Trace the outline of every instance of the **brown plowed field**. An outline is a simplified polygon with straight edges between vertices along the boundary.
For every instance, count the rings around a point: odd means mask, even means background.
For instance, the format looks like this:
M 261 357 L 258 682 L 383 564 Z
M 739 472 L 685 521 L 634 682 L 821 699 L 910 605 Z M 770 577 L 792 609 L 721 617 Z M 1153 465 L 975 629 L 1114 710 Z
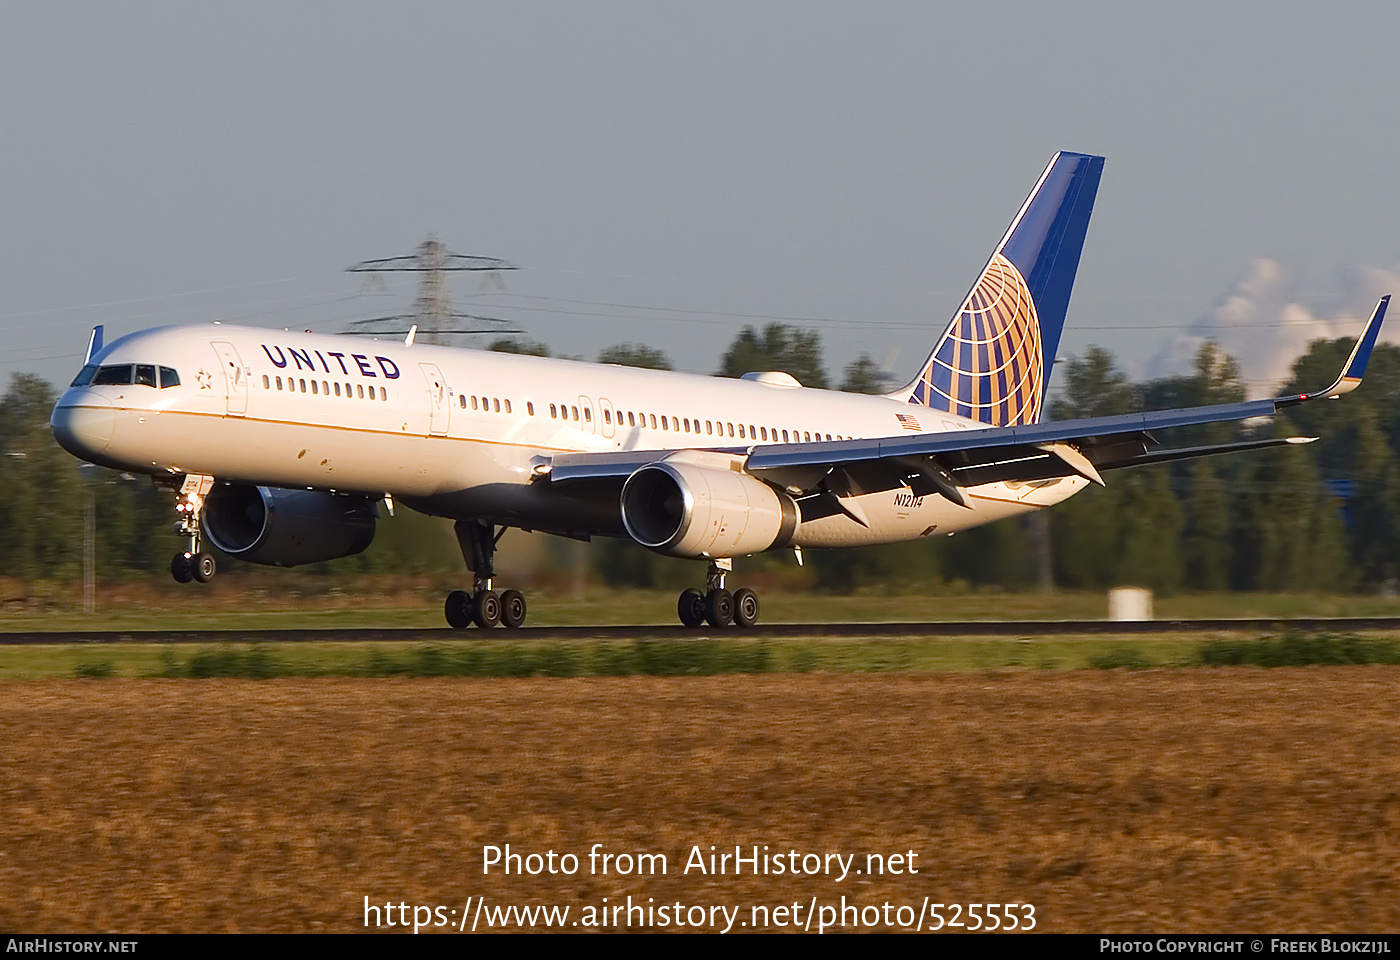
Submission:
M 364 900 L 461 908 L 471 895 L 505 903 L 570 905 L 572 921 L 603 900 L 689 906 L 758 904 L 847 904 L 1033 903 L 1040 931 L 1393 931 L 1400 928 L 1400 668 L 1336 668 L 511 680 L 37 681 L 0 683 L 4 814 L 0 826 L 0 928 L 27 932 L 352 931 L 364 929 Z M 824 854 L 917 853 L 918 873 L 889 877 L 683 874 L 691 846 Z M 482 845 L 511 843 L 512 852 L 573 853 L 582 859 L 576 875 L 482 876 Z M 610 853 L 666 853 L 667 876 L 590 875 L 587 854 L 593 843 Z

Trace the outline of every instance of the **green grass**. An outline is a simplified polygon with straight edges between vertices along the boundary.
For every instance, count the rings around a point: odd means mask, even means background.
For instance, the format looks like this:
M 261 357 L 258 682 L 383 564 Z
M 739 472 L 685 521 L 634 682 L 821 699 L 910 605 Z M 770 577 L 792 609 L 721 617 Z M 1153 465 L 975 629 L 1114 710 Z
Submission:
M 1199 663 L 1204 666 L 1243 665 L 1265 667 L 1319 665 L 1340 665 L 1393 664 L 1400 663 L 1400 647 L 1392 640 L 1361 639 L 1354 636 L 1311 635 L 1292 633 L 1279 637 L 1268 637 L 1251 640 L 1214 640 L 1202 645 L 1199 651 Z
M 1312 664 L 1400 662 L 1400 647 L 1395 640 L 1305 636 L 1204 641 L 1195 633 L 1144 637 L 1096 636 L 1006 639 L 935 638 L 882 641 L 810 639 L 731 639 L 529 642 L 469 639 L 439 643 L 344 643 L 340 642 L 190 645 L 183 644 L 23 645 L 0 647 L 0 678 L 170 678 L 314 676 L 527 676 L 690 675 L 829 672 L 1030 670 L 1176 668 L 1238 664 L 1263 666 Z

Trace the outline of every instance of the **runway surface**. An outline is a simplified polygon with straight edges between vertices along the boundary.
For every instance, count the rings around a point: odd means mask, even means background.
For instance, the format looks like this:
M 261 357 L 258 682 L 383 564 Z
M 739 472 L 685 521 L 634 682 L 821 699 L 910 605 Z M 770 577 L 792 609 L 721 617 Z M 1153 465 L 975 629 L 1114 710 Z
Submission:
M 795 638 L 886 639 L 914 637 L 986 637 L 991 638 L 1090 635 L 1142 635 L 1172 633 L 1323 633 L 1400 632 L 1400 617 L 1359 617 L 1355 618 L 1264 618 L 1122 621 L 1092 620 L 789 624 L 691 629 L 679 626 L 568 626 L 454 630 L 449 628 L 294 629 L 8 632 L 0 633 L 0 645 L 148 643 L 241 643 L 471 641 L 480 639 L 529 641 L 602 639 L 607 640 L 734 638 L 774 639 Z

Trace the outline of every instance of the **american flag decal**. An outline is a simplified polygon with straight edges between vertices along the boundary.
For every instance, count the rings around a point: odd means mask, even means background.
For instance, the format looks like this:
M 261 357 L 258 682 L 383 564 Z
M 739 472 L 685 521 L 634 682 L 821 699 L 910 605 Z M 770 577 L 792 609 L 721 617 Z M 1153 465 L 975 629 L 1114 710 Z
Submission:
M 913 415 L 896 414 L 896 417 L 900 423 L 903 429 L 915 432 L 920 432 L 921 428 L 917 419 Z

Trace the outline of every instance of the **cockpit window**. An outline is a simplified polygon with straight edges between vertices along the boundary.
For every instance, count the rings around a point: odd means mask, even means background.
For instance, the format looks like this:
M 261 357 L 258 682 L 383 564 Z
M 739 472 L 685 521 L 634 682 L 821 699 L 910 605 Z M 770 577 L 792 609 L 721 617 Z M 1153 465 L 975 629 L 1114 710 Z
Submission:
M 181 385 L 178 372 L 173 368 L 148 364 L 119 364 L 98 366 L 90 364 L 84 366 L 72 383 L 72 387 L 134 384 L 152 387 L 168 388 Z
M 91 385 L 95 386 L 104 385 L 126 385 L 132 383 L 133 366 L 129 364 L 121 364 L 119 365 L 107 365 L 99 367 L 91 381 Z

